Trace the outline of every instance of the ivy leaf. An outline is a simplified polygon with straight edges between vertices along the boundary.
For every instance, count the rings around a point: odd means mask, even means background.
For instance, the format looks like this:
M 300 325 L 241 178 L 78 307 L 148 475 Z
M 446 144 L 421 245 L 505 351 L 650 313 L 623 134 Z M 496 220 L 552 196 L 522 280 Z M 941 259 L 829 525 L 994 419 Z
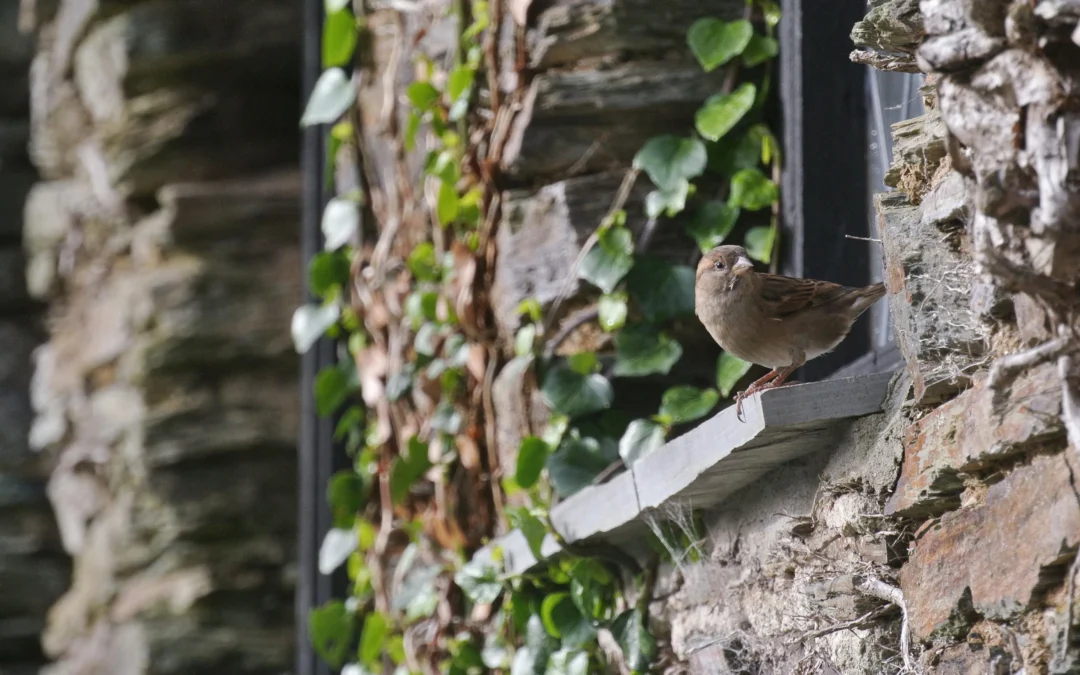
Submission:
M 546 465 L 551 483 L 561 496 L 568 497 L 590 484 L 595 477 L 608 468 L 612 461 L 602 450 L 600 443 L 594 438 L 572 436 L 564 439 L 558 450 L 549 456 Z
M 750 40 L 742 54 L 743 62 L 747 67 L 754 67 L 778 55 L 778 43 L 774 38 L 755 34 Z
M 420 441 L 415 436 L 409 439 L 406 455 L 395 458 L 391 466 L 390 475 L 390 483 L 392 502 L 399 503 L 403 500 L 411 486 L 425 473 L 431 468 L 432 464 L 428 456 L 428 444 Z
M 345 469 L 334 474 L 328 483 L 327 492 L 327 500 L 332 509 L 335 527 L 348 528 L 354 521 L 357 513 L 362 509 L 367 498 L 367 487 L 362 477 L 351 469 Z
M 406 91 L 406 96 L 416 109 L 420 111 L 426 111 L 431 109 L 438 101 L 440 95 L 437 89 L 431 83 L 418 81 L 410 84 Z
M 654 452 L 664 444 L 665 436 L 665 431 L 662 426 L 649 420 L 640 419 L 631 422 L 619 443 L 619 453 L 628 467 L 638 460 Z
M 350 0 L 325 0 L 324 6 L 326 14 L 331 14 L 340 11 L 349 5 Z
M 775 228 L 768 226 L 758 226 L 750 229 L 746 235 L 746 249 L 749 256 L 766 264 L 770 262 L 774 246 L 775 232 Z
M 694 310 L 694 297 L 695 271 L 687 266 L 674 266 L 667 262 L 653 257 L 645 256 L 638 260 L 627 279 L 628 290 L 647 321 L 654 323 L 659 323 L 680 316 L 692 314 Z
M 350 649 L 354 629 L 353 618 L 343 602 L 335 600 L 327 603 L 321 607 L 311 610 L 308 619 L 309 634 L 313 647 L 320 657 L 335 668 L 340 666 Z
M 363 663 L 374 665 L 381 654 L 383 643 L 389 631 L 390 625 L 385 615 L 379 612 L 368 612 L 365 618 L 361 633 L 361 638 L 358 650 L 358 657 Z
M 595 559 L 585 558 L 578 560 L 570 570 L 570 595 L 581 614 L 594 621 L 605 622 L 610 619 L 615 605 L 615 593 L 614 578 L 604 565 Z
M 546 666 L 550 656 L 557 648 L 558 642 L 549 636 L 540 617 L 535 614 L 530 616 L 526 625 L 524 646 L 517 650 L 511 666 L 510 675 L 545 675 Z
M 327 14 L 323 26 L 322 49 L 322 64 L 324 68 L 347 65 L 355 49 L 358 33 L 355 20 L 350 11 L 342 10 Z
M 291 334 L 296 352 L 302 354 L 307 352 L 316 341 L 332 326 L 336 323 L 340 315 L 340 308 L 335 304 L 320 305 L 308 304 L 295 309 L 291 323 Z
M 709 97 L 695 115 L 695 127 L 704 138 L 715 141 L 722 137 L 736 125 L 751 109 L 755 100 L 756 88 L 752 83 L 744 83 L 729 94 L 719 94 Z
M 645 620 L 641 612 L 636 609 L 629 609 L 618 616 L 615 620 L 611 629 L 622 651 L 628 667 L 635 672 L 646 672 L 656 655 L 656 643 L 652 635 L 648 632 Z
M 707 252 L 722 243 L 734 227 L 740 213 L 739 209 L 722 202 L 711 201 L 704 204 L 695 214 L 686 230 L 697 243 L 702 253 Z
M 663 135 L 649 139 L 633 158 L 633 168 L 645 171 L 655 186 L 661 190 L 674 190 L 681 181 L 687 181 L 699 175 L 704 171 L 707 159 L 706 149 L 703 143 L 695 138 L 683 138 L 672 135 Z
M 550 656 L 544 675 L 587 675 L 589 662 L 588 652 L 582 650 L 564 647 Z
M 666 375 L 682 355 L 682 347 L 677 341 L 647 325 L 637 325 L 626 329 L 615 336 L 616 356 L 614 375 L 622 377 L 642 376 L 657 373 Z
M 467 563 L 455 574 L 454 581 L 472 602 L 479 604 L 491 604 L 498 598 L 503 589 L 499 579 L 498 571 L 492 566 L 474 558 Z
M 679 180 L 674 187 L 669 190 L 655 190 L 646 195 L 646 213 L 649 218 L 658 218 L 661 214 L 665 214 L 669 217 L 673 217 L 680 212 L 685 209 L 686 200 L 691 191 L 691 184 L 685 180 Z
M 598 317 L 601 328 L 606 332 L 611 332 L 622 328 L 625 324 L 628 312 L 627 298 L 624 293 L 602 295 L 598 302 Z
M 550 452 L 550 448 L 544 440 L 535 436 L 530 436 L 523 439 L 519 447 L 516 467 L 515 482 L 523 488 L 529 488 L 536 484 Z
M 421 281 L 434 282 L 440 280 L 440 271 L 433 244 L 429 242 L 423 242 L 415 247 L 410 253 L 406 262 L 408 268 L 415 278 Z
M 490 669 L 498 669 L 505 670 L 510 664 L 510 652 L 504 639 L 499 633 L 493 631 L 489 631 L 485 633 L 484 644 L 481 653 L 481 658 L 484 666 Z
M 708 414 L 715 406 L 719 400 L 719 393 L 714 389 L 700 389 L 688 386 L 678 386 L 669 389 L 663 394 L 659 417 L 672 423 L 679 423 L 693 421 Z
M 322 297 L 327 297 L 332 289 L 344 286 L 349 280 L 350 267 L 348 258 L 339 253 L 323 251 L 313 256 L 309 264 L 308 274 L 310 287 L 313 294 Z
M 757 168 L 761 161 L 763 136 L 769 133 L 767 127 L 762 124 L 755 124 L 748 129 L 746 133 L 733 136 L 725 136 L 715 143 L 710 143 L 708 150 L 708 166 L 710 170 L 725 176 L 731 177 L 740 170 L 747 168 Z
M 768 178 L 757 168 L 739 170 L 731 179 L 731 193 L 729 197 L 729 204 L 753 211 L 770 207 L 779 197 L 778 189 L 775 183 Z
M 571 370 L 582 375 L 588 375 L 594 372 L 598 369 L 599 361 L 597 355 L 593 352 L 580 352 L 572 354 L 568 357 L 567 362 Z
M 603 375 L 597 374 L 584 375 L 573 370 L 565 363 L 560 363 L 548 370 L 544 378 L 541 390 L 549 406 L 556 411 L 573 418 L 590 414 L 609 407 L 613 401 L 614 395 L 610 382 Z
M 525 324 L 515 333 L 515 343 L 514 350 L 515 356 L 521 357 L 530 355 L 532 353 L 537 332 L 537 328 L 535 324 Z
M 611 293 L 634 264 L 632 235 L 625 227 L 612 227 L 600 234 L 596 244 L 590 250 L 583 261 L 578 276 L 599 288 L 605 293 Z
M 716 381 L 717 379 L 717 387 L 722 397 L 728 397 L 737 383 L 749 370 L 752 364 L 742 360 L 727 352 L 723 352 L 718 359 Z
M 358 547 L 358 539 L 353 529 L 333 528 L 327 532 L 320 547 L 318 562 L 319 573 L 329 575 L 348 559 L 349 555 L 353 553 Z
M 316 411 L 319 417 L 327 417 L 337 410 L 346 400 L 350 391 L 350 383 L 348 374 L 340 366 L 328 366 L 319 371 L 313 384 Z
M 445 181 L 440 184 L 438 193 L 437 208 L 437 215 L 439 222 L 443 227 L 447 227 L 457 218 L 460 208 L 460 199 L 455 186 L 449 182 Z
M 351 106 L 355 99 L 356 93 L 355 89 L 343 70 L 339 68 L 332 68 L 323 72 L 316 82 L 301 119 L 301 126 L 309 126 L 317 124 L 327 124 L 335 122 Z
M 688 31 L 687 40 L 689 47 L 707 73 L 726 63 L 744 51 L 753 36 L 753 28 L 748 20 L 739 20 L 728 23 L 714 18 L 703 18 L 694 22 Z
M 321 227 L 324 237 L 324 249 L 328 251 L 339 249 L 351 240 L 359 228 L 359 208 L 354 200 L 337 197 L 330 200 L 324 209 L 321 221 Z
M 512 526 L 521 531 L 529 546 L 530 550 L 537 560 L 542 560 L 541 550 L 543 542 L 547 534 L 547 529 L 542 521 L 525 507 L 507 510 L 508 518 Z
M 450 74 L 447 81 L 447 95 L 451 101 L 455 101 L 462 97 L 472 85 L 474 80 L 475 71 L 464 65 L 459 65 Z
M 576 607 L 568 593 L 562 592 L 551 594 L 545 597 L 541 607 L 541 617 L 545 628 L 549 635 L 562 640 L 563 644 L 571 648 L 581 647 L 595 637 L 595 630 Z

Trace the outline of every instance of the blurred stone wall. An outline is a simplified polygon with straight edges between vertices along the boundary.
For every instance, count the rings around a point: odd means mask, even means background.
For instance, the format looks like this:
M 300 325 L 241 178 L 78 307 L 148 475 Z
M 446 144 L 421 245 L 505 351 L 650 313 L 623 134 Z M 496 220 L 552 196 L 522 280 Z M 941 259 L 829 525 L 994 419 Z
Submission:
M 295 450 L 299 414 L 298 363 L 287 332 L 292 309 L 301 297 L 299 206 L 300 3 L 289 0 L 60 0 L 22 3 L 22 22 L 36 46 L 19 68 L 29 79 L 29 125 L 23 108 L 21 141 L 38 175 L 21 210 L 27 275 L 14 275 L 11 288 L 24 289 L 20 307 L 47 306 L 39 348 L 23 337 L 16 375 L 32 379 L 21 452 L 48 482 L 35 487 L 53 508 L 59 534 L 37 545 L 70 555 L 72 570 L 41 591 L 25 586 L 37 622 L 51 603 L 41 640 L 51 674 L 122 675 L 145 673 L 284 673 L 292 668 L 294 646 Z M 6 531 L 0 528 L 0 646 L 5 634 L 6 567 L 27 562 L 5 553 Z M 18 228 L 10 224 L 5 200 L 0 222 L 0 254 L 20 261 Z M 0 266 L 0 305 L 7 319 L 8 268 Z M 0 508 L 7 508 L 8 489 L 0 476 Z M 52 579 L 43 563 L 29 579 Z M 7 672 L 6 652 L 0 651 L 0 672 Z M 5 31 L 0 66 L 7 66 Z M 6 170 L 0 191 L 9 193 Z M 20 316 L 20 337 L 29 324 Z

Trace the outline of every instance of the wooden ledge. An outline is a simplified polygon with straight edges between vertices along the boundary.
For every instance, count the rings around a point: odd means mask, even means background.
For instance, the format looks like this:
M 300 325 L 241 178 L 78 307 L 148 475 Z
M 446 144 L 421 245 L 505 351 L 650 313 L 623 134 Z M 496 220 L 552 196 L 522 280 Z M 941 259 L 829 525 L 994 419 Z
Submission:
M 773 469 L 796 458 L 818 451 L 832 442 L 841 421 L 882 411 L 893 373 L 883 373 L 784 387 L 755 395 L 744 403 L 744 421 L 740 422 L 732 405 L 691 431 L 671 441 L 605 484 L 588 487 L 552 508 L 551 522 L 567 543 L 606 543 L 631 550 L 640 548 L 648 515 L 670 504 L 686 505 L 695 509 L 713 507 Z M 521 532 L 514 530 L 476 553 L 479 560 L 493 561 L 493 548 L 501 548 L 506 573 L 522 573 L 539 563 Z M 562 547 L 548 534 L 540 551 L 545 559 L 558 553 Z

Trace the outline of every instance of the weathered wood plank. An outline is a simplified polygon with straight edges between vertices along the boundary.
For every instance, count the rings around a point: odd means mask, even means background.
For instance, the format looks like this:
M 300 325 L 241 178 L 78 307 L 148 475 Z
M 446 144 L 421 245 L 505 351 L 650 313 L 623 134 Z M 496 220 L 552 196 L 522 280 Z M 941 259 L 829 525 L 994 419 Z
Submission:
M 606 484 L 586 488 L 552 509 L 552 521 L 567 543 L 599 542 L 633 551 L 635 535 L 644 534 L 650 513 L 668 504 L 685 504 L 695 508 L 715 507 L 736 492 L 788 461 L 822 449 L 835 439 L 841 421 L 881 411 L 894 375 L 890 372 L 843 379 L 784 387 L 749 398 L 744 405 L 744 423 L 737 420 L 734 407 L 729 407 L 690 432 L 671 441 Z M 477 554 L 480 560 L 494 561 L 492 547 L 501 547 L 507 572 L 523 572 L 538 563 L 521 532 L 514 530 Z M 546 558 L 562 550 L 549 535 L 541 551 Z

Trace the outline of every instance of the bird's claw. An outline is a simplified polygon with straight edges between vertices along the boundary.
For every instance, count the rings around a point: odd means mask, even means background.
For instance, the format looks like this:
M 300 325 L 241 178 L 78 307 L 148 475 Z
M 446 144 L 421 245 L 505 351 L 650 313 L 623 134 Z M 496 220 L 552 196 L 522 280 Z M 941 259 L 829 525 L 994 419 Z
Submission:
M 737 393 L 735 397 L 736 407 L 736 413 L 738 421 L 745 422 L 745 419 L 743 415 L 743 402 L 747 396 L 747 391 Z

